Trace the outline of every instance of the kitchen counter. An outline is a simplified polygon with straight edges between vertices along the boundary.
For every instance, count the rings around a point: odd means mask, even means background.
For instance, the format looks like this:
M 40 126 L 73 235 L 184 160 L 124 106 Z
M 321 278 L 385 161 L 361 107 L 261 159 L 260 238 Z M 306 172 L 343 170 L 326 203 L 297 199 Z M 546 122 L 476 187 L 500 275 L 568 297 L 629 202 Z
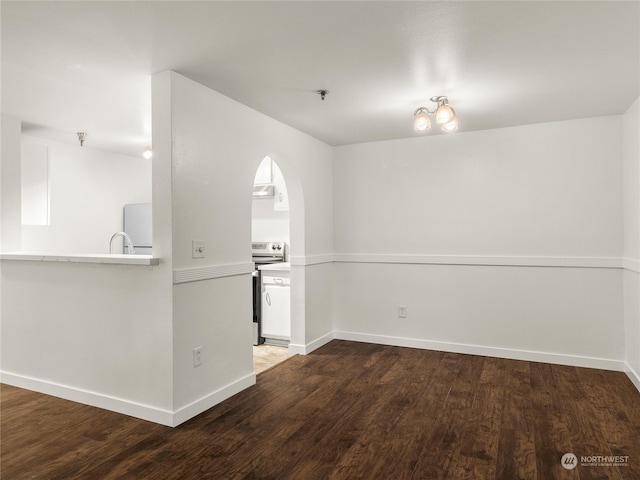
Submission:
M 124 265 L 134 265 L 153 266 L 158 265 L 160 259 L 151 255 L 98 254 L 60 254 L 29 252 L 10 252 L 0 254 L 0 260 L 19 261 L 53 262 L 72 263 L 86 263 L 101 264 Z
M 290 263 L 288 262 L 281 262 L 283 263 L 270 264 L 262 265 L 258 267 L 258 270 L 263 271 L 273 271 L 286 272 L 290 272 Z

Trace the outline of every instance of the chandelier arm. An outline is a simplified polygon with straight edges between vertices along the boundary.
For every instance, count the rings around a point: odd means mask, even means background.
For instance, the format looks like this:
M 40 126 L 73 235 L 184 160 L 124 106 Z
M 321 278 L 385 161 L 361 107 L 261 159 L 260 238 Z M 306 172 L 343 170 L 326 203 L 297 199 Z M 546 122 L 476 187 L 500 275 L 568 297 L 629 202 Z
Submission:
M 419 113 L 422 111 L 423 111 L 428 114 L 431 115 L 435 114 L 435 110 L 431 111 L 428 108 L 424 107 L 419 107 L 414 113 L 414 117 Z

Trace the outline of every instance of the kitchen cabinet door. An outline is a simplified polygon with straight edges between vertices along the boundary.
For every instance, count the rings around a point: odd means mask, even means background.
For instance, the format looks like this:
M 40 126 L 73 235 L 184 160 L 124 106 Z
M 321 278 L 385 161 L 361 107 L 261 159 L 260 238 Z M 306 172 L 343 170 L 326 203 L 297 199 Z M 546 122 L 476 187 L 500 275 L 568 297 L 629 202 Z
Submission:
M 265 284 L 262 295 L 262 336 L 266 338 L 270 338 L 286 340 L 290 340 L 290 290 L 289 286 Z

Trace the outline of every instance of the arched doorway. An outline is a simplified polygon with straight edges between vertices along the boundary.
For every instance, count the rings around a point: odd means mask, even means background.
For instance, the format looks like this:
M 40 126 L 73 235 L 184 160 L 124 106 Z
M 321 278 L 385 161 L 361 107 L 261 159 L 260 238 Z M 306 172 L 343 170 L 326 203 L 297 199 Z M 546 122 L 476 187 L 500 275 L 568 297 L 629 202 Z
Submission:
M 294 353 L 288 348 L 290 344 L 297 344 L 296 340 L 304 330 L 304 312 L 294 307 L 300 304 L 301 289 L 296 284 L 295 266 L 291 262 L 291 257 L 301 250 L 303 236 L 302 191 L 296 172 L 285 158 L 276 154 L 271 154 L 264 157 L 257 166 L 254 181 L 254 191 L 252 199 L 252 252 L 257 267 L 253 280 L 254 310 L 254 329 L 252 337 L 254 348 L 254 370 L 257 374 L 286 359 Z

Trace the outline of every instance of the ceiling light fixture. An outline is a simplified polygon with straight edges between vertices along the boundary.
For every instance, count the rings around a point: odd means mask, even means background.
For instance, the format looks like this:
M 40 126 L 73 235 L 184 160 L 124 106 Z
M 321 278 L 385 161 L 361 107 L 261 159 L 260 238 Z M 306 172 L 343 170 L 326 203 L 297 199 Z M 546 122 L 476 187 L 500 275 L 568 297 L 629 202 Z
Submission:
M 428 114 L 429 113 L 427 109 L 421 107 L 414 112 L 415 119 L 414 126 L 417 131 L 424 131 L 431 128 L 431 121 Z
M 149 145 L 144 149 L 143 154 L 142 154 L 145 159 L 151 159 L 153 155 L 152 147 Z
M 85 132 L 77 132 L 78 137 L 80 144 L 81 148 L 82 147 L 87 135 L 87 133 Z
M 414 113 L 414 127 L 416 131 L 427 131 L 431 126 L 431 120 L 429 115 L 434 115 L 436 123 L 440 126 L 441 130 L 445 132 L 451 132 L 458 129 L 458 119 L 456 113 L 449 104 L 447 96 L 434 96 L 429 99 L 436 104 L 435 110 L 430 110 L 426 107 L 419 107 Z

